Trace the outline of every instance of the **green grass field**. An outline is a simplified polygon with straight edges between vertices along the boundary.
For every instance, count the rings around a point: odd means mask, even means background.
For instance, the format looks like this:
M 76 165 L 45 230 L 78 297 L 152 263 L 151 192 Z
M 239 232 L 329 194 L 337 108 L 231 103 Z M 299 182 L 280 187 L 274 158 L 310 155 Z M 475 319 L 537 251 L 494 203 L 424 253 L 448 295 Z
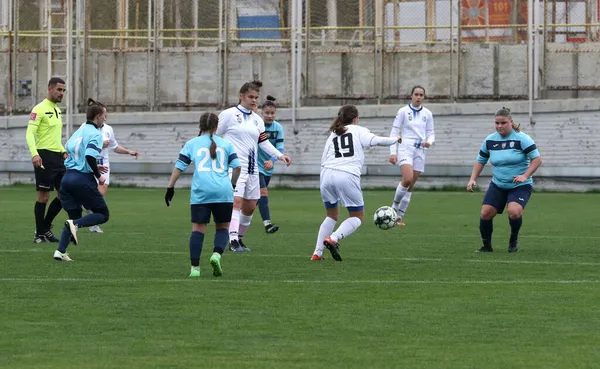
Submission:
M 341 243 L 344 262 L 310 262 L 318 228 L 325 214 L 317 191 L 271 190 L 272 216 L 281 229 L 277 234 L 265 235 L 258 211 L 245 241 L 253 250 L 247 254 L 224 253 L 224 277 L 213 278 L 208 260 L 212 250 L 212 231 L 207 235 L 201 263 L 203 274 L 199 280 L 188 280 L 189 190 L 177 190 L 172 207 L 164 206 L 163 190 L 112 188 L 107 198 L 112 215 L 103 235 L 80 230 L 80 245 L 69 248 L 73 263 L 58 263 L 51 258 L 56 244 L 32 244 L 34 191 L 32 186 L 0 188 L 0 253 L 0 367 L 7 368 L 542 368 L 597 368 L 600 361 L 600 274 L 600 225 L 597 221 L 599 194 L 535 193 L 525 212 L 519 253 L 507 254 L 508 226 L 506 215 L 495 218 L 494 254 L 479 254 L 478 214 L 483 193 L 441 192 L 415 192 L 404 227 L 381 232 L 372 224 L 370 214 L 359 231 Z M 367 214 L 390 202 L 393 191 L 365 191 Z M 60 225 L 66 216 L 62 212 L 55 224 Z

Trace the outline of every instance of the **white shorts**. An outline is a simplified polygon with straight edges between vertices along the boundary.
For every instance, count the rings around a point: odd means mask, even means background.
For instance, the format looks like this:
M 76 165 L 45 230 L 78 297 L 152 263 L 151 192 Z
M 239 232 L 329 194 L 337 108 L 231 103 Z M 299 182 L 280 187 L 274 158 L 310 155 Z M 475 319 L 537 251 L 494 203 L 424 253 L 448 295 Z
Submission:
M 412 166 L 413 170 L 419 172 L 423 173 L 425 166 L 425 156 L 426 158 L 425 150 L 421 148 L 417 148 L 412 145 L 402 143 L 399 146 L 397 155 L 398 157 L 397 165 L 400 166 L 407 164 Z
M 260 199 L 260 193 L 259 174 L 254 174 L 242 173 L 239 177 L 236 186 L 234 190 L 234 196 L 241 197 L 248 200 L 256 200 Z
M 323 168 L 320 175 L 320 191 L 323 201 L 327 208 L 341 200 L 345 207 L 364 207 L 363 193 L 362 192 L 360 182 L 360 178 L 347 172 L 328 168 Z

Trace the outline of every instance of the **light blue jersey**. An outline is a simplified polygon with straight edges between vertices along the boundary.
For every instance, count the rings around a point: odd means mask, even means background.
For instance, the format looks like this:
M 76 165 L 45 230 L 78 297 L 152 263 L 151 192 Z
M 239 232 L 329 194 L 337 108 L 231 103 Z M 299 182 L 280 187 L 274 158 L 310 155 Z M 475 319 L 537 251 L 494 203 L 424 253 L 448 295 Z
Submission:
M 511 189 L 519 186 L 533 183 L 532 177 L 528 178 L 524 183 L 513 183 L 514 176 L 521 175 L 525 173 L 529 167 L 531 160 L 541 155 L 540 154 L 533 140 L 527 134 L 513 130 L 509 136 L 505 137 L 496 132 L 490 135 L 484 140 L 477 158 L 478 162 L 485 165 L 489 161 L 493 167 L 492 176 L 493 174 L 492 182 L 502 189 Z
M 275 121 L 271 124 L 265 123 L 265 133 L 268 139 L 273 146 L 282 153 L 284 152 L 284 131 L 282 125 Z M 267 170 L 264 167 L 264 161 L 271 160 L 275 163 L 277 160 L 277 158 L 271 158 L 259 145 L 258 152 L 259 154 L 258 159 L 259 173 L 268 176 L 272 176 L 273 169 Z
M 204 134 L 188 141 L 181 150 L 177 161 L 175 167 L 184 172 L 192 161 L 196 167 L 193 175 L 190 202 L 190 204 L 227 203 L 232 203 L 234 199 L 233 193 L 233 189 L 228 172 L 228 168 L 236 168 L 240 166 L 240 162 L 233 146 L 230 142 L 213 134 L 213 139 L 217 145 L 216 154 L 216 159 L 212 159 L 210 155 L 210 150 L 211 142 L 209 134 Z
M 67 170 L 76 170 L 83 173 L 92 173 L 92 170 L 87 162 L 85 156 L 98 157 L 102 149 L 103 143 L 102 133 L 93 123 L 87 122 L 80 127 L 77 131 L 75 131 L 66 144 L 65 147 L 68 157 L 64 163 Z

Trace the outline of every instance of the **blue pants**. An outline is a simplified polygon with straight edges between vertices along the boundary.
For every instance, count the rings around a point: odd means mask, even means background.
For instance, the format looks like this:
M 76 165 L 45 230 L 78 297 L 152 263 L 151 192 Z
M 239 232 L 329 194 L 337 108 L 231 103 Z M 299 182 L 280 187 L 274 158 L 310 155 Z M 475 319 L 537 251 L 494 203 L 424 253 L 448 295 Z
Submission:
M 81 209 L 82 206 L 95 212 L 100 212 L 101 209 L 107 208 L 106 202 L 98 189 L 98 185 L 93 174 L 89 173 L 84 173 L 74 170 L 68 170 L 62 180 L 60 188 L 60 198 L 62 206 L 65 211 L 71 211 Z
M 511 189 L 503 189 L 491 182 L 487 190 L 483 200 L 483 204 L 492 206 L 496 209 L 498 214 L 502 214 L 507 203 L 512 202 L 518 203 L 524 208 L 529 200 L 532 192 L 532 185 L 528 184 L 519 186 Z

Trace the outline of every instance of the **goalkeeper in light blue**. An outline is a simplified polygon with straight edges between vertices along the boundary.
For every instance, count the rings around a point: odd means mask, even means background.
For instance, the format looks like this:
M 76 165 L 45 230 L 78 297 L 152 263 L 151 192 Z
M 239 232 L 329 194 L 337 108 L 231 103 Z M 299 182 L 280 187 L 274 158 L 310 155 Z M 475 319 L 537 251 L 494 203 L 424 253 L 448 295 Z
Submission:
M 509 109 L 503 107 L 495 115 L 495 124 L 496 132 L 490 135 L 484 140 L 474 165 L 470 179 L 467 186 L 467 191 L 473 191 L 477 178 L 489 160 L 493 168 L 492 178 L 483 200 L 480 218 L 480 230 L 483 246 L 476 252 L 492 252 L 493 217 L 507 209 L 511 233 L 507 252 L 513 253 L 518 251 L 518 236 L 522 223 L 522 213 L 531 196 L 533 181 L 532 176 L 542 163 L 542 159 L 537 147 L 531 137 L 521 131 L 518 125 L 513 122 Z
M 262 218 L 266 233 L 270 234 L 276 232 L 279 228 L 279 226 L 272 224 L 268 200 L 268 188 L 273 172 L 274 164 L 278 158 L 269 156 L 259 145 L 258 152 L 258 158 L 260 193 L 260 198 L 257 204 Z M 268 139 L 273 146 L 282 153 L 284 152 L 284 131 L 282 125 L 275 120 L 276 106 L 274 102 L 276 99 L 268 94 L 267 100 L 262 106 L 262 115 L 265 125 L 265 133 Z
M 214 135 L 218 125 L 218 116 L 212 113 L 204 113 L 200 119 L 200 135 L 187 142 L 181 150 L 168 184 L 165 199 L 167 207 L 174 197 L 174 187 L 179 177 L 193 161 L 195 169 L 193 175 L 190 199 L 192 230 L 189 244 L 191 267 L 190 277 L 200 277 L 200 260 L 206 228 L 212 214 L 216 229 L 213 252 L 210 261 L 214 276 L 221 276 L 223 272 L 221 264 L 221 258 L 229 240 L 228 230 L 233 208 L 233 190 L 241 173 L 240 162 L 233 146 L 229 141 Z M 233 168 L 231 180 L 228 173 L 229 168 Z

